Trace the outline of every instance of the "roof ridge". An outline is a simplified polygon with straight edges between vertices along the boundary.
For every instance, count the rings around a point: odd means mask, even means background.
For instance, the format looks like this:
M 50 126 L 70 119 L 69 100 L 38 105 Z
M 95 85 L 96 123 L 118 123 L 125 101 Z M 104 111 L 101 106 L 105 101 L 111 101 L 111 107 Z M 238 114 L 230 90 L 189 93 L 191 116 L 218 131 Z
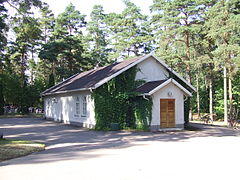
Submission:
M 49 88 L 42 92 L 41 95 L 42 95 L 46 92 L 53 89 L 58 86 L 59 86 L 65 82 L 65 81 L 70 80 L 70 79 L 75 77 L 79 74 L 81 73 L 77 73 L 64 80 Z
M 145 56 L 137 56 L 126 60 L 124 60 L 119 62 L 115 62 L 111 64 L 93 69 L 79 73 L 76 74 L 63 81 L 52 87 L 48 89 L 41 93 L 41 95 L 44 95 L 56 93 L 58 91 L 63 91 L 63 89 L 68 89 L 67 86 L 71 86 L 75 81 L 84 81 L 85 85 L 90 83 L 90 85 L 89 86 L 80 88 L 76 85 L 73 87 L 77 90 L 89 88 L 94 88 L 96 84 L 109 77 L 110 77 L 118 72 L 132 64 L 134 62 L 140 59 Z M 89 78 L 91 75 L 91 77 L 88 82 L 85 78 Z M 91 85 L 91 81 L 96 81 L 94 82 Z M 81 83 L 78 83 L 78 85 L 79 87 Z
M 164 67 L 175 75 L 193 91 L 195 91 L 195 88 L 178 74 L 173 70 L 169 68 L 167 64 L 161 60 L 151 53 L 146 55 L 133 57 L 127 60 L 121 60 L 123 61 L 113 63 L 109 65 L 100 67 L 79 73 L 75 75 L 74 75 L 66 80 L 61 82 L 55 86 L 48 89 L 41 93 L 42 96 L 47 95 L 77 91 L 79 91 L 95 89 L 101 86 L 105 83 L 129 69 L 150 57 L 152 57 Z M 64 83 L 71 79 L 74 81 L 64 84 Z

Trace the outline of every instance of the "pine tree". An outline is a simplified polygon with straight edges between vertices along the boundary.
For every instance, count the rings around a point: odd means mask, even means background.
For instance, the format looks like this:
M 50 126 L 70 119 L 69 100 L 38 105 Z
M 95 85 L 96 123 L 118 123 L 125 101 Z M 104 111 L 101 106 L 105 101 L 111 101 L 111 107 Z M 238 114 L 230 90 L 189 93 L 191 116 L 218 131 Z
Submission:
M 151 9 L 153 13 L 152 22 L 154 25 L 156 33 L 158 34 L 159 44 L 157 53 L 167 61 L 181 68 L 185 68 L 186 70 L 184 75 L 188 82 L 192 83 L 191 70 L 191 65 L 195 59 L 194 58 L 194 39 L 196 35 L 200 32 L 201 16 L 201 10 L 206 6 L 201 6 L 200 2 L 193 0 L 175 0 L 171 1 L 161 0 L 154 0 Z
M 52 71 L 49 72 L 49 76 L 52 73 L 56 75 L 55 80 L 60 81 L 74 74 L 89 68 L 89 64 L 88 59 L 83 56 L 84 51 L 83 44 L 83 35 L 82 30 L 86 25 L 85 19 L 85 15 L 81 15 L 80 11 L 76 10 L 71 2 L 66 8 L 64 12 L 58 15 L 56 19 L 56 23 L 54 27 L 53 37 L 50 41 L 43 45 L 39 54 L 39 57 L 46 60 L 52 64 Z
M 207 36 L 215 41 L 215 45 L 218 47 L 213 51 L 215 62 L 217 67 L 222 67 L 224 75 L 224 119 L 227 124 L 228 121 L 230 125 L 233 125 L 233 104 L 232 83 L 234 75 L 237 71 L 240 60 L 240 55 L 239 57 L 240 49 L 239 45 L 240 19 L 239 11 L 235 7 L 239 2 L 234 0 L 230 1 L 219 0 L 210 10 L 209 8 L 208 15 L 209 19 L 206 23 L 206 25 L 209 29 Z M 229 121 L 228 118 L 228 105 L 227 98 L 228 100 L 227 94 L 229 94 Z
M 65 9 L 65 10 L 63 13 L 59 14 L 57 18 L 56 19 L 56 24 L 54 30 L 54 34 L 56 39 L 62 38 L 63 37 L 70 36 L 78 34 L 82 34 L 82 32 L 81 28 L 85 27 L 86 26 L 85 15 L 83 15 L 79 12 L 81 11 L 76 10 L 74 5 L 71 2 Z
M 138 56 L 147 53 L 151 52 L 150 41 L 152 37 L 150 31 L 148 31 L 147 24 L 148 17 L 147 16 L 142 14 L 140 8 L 138 7 L 133 3 L 128 0 L 124 0 L 125 5 L 126 7 L 121 14 L 112 13 L 108 14 L 106 20 L 109 30 L 111 41 L 111 45 L 113 49 L 114 53 L 111 57 L 116 58 L 123 56 L 133 56 L 131 55 Z
M 42 30 L 42 34 L 44 43 L 45 44 L 49 41 L 52 36 L 52 32 L 53 34 L 55 20 L 54 15 L 52 11 L 52 10 L 49 9 L 49 5 L 47 3 L 43 3 L 42 8 L 40 10 L 41 14 L 40 21 L 40 25 Z
M 95 5 L 90 15 L 91 19 L 91 20 L 87 25 L 88 34 L 87 37 L 87 42 L 89 46 L 90 51 L 91 51 L 90 55 L 95 66 L 102 66 L 107 64 L 108 63 L 107 59 L 109 48 L 108 50 L 107 44 L 108 46 L 107 37 L 107 29 L 105 21 L 106 15 L 104 12 L 103 7 L 100 5 Z
M 53 73 L 51 73 L 49 77 L 48 85 L 47 88 L 49 88 L 55 85 L 55 81 Z
M 10 44 L 9 49 L 9 61 L 12 67 L 11 67 L 16 73 L 7 75 L 11 76 L 16 75 L 16 82 L 20 84 L 20 88 L 16 88 L 19 84 L 15 84 L 15 88 L 19 91 L 16 94 L 19 96 L 12 101 L 19 105 L 22 113 L 27 112 L 27 107 L 28 105 L 26 100 L 28 95 L 27 93 L 28 85 L 28 79 L 26 73 L 28 67 L 29 59 L 33 58 L 33 54 L 34 54 L 36 50 L 36 46 L 38 45 L 41 38 L 41 31 L 39 28 L 38 20 L 32 16 L 33 12 L 31 11 L 33 6 L 37 7 L 41 6 L 41 1 L 36 0 L 22 1 L 17 1 L 13 0 L 11 1 L 6 1 L 10 6 L 16 9 L 16 13 L 11 19 L 11 24 L 12 28 L 15 38 Z M 5 84 L 9 84 L 6 81 Z
M 189 83 L 193 83 L 192 71 L 194 73 L 194 65 L 196 61 L 196 56 L 197 52 L 195 48 L 195 43 L 196 38 L 201 31 L 202 19 L 203 14 L 202 12 L 205 7 L 204 1 L 187 0 L 175 0 L 171 1 L 163 0 L 154 0 L 152 5 L 151 10 L 153 14 L 152 19 L 152 23 L 157 36 L 156 38 L 159 42 L 158 43 L 157 54 L 174 67 L 186 78 Z M 189 97 L 185 104 L 186 113 L 185 114 L 185 121 L 188 122 L 188 108 L 190 108 L 190 100 Z M 191 113 L 189 118 L 192 118 Z M 182 71 L 183 68 L 186 71 Z
M 32 54 L 37 44 L 37 41 L 39 41 L 41 37 L 41 31 L 39 27 L 37 19 L 30 17 L 22 17 L 21 14 L 18 18 L 17 14 L 13 19 L 13 30 L 15 34 L 16 38 L 15 42 L 12 44 L 15 45 L 15 51 L 11 56 L 13 60 L 14 61 L 18 61 L 15 63 L 17 63 L 19 67 L 17 67 L 18 69 L 22 84 L 22 88 L 24 83 L 27 79 L 26 80 L 26 75 L 25 73 L 27 69 L 28 61 L 30 58 L 28 55 L 29 51 Z
M 6 13 L 7 11 L 3 4 L 3 1 L 0 1 L 0 115 L 4 114 L 4 110 L 3 108 L 5 103 L 3 95 L 3 81 L 4 83 L 3 75 L 4 73 L 3 60 L 5 57 L 4 50 L 7 42 L 6 33 L 8 29 L 5 19 L 7 18 L 7 14 Z
M 214 58 L 213 53 L 212 53 L 216 47 L 214 41 L 214 40 L 208 38 L 207 36 L 208 32 L 208 28 L 206 27 L 205 22 L 209 19 L 206 15 L 207 11 L 217 2 L 213 1 L 209 2 L 210 1 L 204 1 L 206 2 L 202 4 L 201 17 L 201 22 L 199 25 L 200 31 L 194 38 L 194 42 L 193 47 L 196 53 L 196 56 L 194 64 L 195 68 L 193 69 L 197 69 L 196 73 L 196 78 L 197 84 L 196 82 L 197 90 L 197 95 L 198 113 L 198 117 L 201 118 L 200 115 L 200 110 L 204 110 L 202 112 L 209 112 L 210 118 L 212 122 L 214 120 L 213 116 L 214 110 L 213 103 L 214 105 L 214 84 L 217 83 L 217 71 L 215 71 Z M 209 92 L 209 98 L 200 98 L 204 94 L 199 94 L 203 92 L 206 93 L 206 91 Z M 208 102 L 209 106 L 205 106 Z M 201 99 L 202 102 L 200 102 L 200 99 Z M 200 104 L 202 104 L 201 106 L 200 108 Z
M 4 113 L 4 107 L 5 103 L 3 95 L 3 83 L 2 85 L 3 80 L 1 79 L 4 77 L 1 77 L 3 75 L 0 75 L 0 116 L 1 115 L 5 114 Z

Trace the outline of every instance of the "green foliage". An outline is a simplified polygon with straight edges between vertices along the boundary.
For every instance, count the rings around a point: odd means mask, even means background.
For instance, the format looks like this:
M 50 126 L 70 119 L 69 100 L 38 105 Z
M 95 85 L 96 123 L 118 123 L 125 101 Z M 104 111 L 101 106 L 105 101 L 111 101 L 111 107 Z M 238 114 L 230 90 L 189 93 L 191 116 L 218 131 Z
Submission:
M 49 79 L 47 88 L 49 88 L 55 85 L 55 79 L 53 73 L 51 73 L 49 77 Z
M 80 34 L 82 33 L 80 29 L 86 26 L 85 17 L 85 15 L 81 15 L 80 11 L 76 10 L 74 5 L 71 2 L 65 9 L 65 10 L 63 13 L 59 14 L 57 18 L 56 19 L 56 23 L 54 31 L 54 35 L 59 39 L 59 38 L 67 36 L 76 34 Z
M 135 100 L 135 106 L 134 113 L 135 113 L 133 117 L 135 117 L 136 124 L 136 128 L 138 129 L 149 130 L 149 125 L 151 124 L 152 110 L 152 101 L 151 97 L 148 97 L 148 100 L 147 100 L 142 97 L 137 97 L 133 100 Z
M 96 129 L 99 130 L 110 129 L 112 123 L 118 123 L 121 129 L 126 128 L 136 128 L 136 127 L 145 129 L 150 126 L 151 116 L 151 106 L 152 100 L 147 101 L 141 97 L 137 96 L 137 93 L 133 92 L 136 87 L 137 82 L 135 80 L 136 71 L 136 67 L 133 67 L 120 75 L 114 78 L 100 87 L 94 91 L 93 95 L 95 106 Z
M 4 89 L 3 88 L 3 92 L 5 99 L 5 101 L 8 103 L 6 104 L 11 104 L 16 105 L 20 103 L 20 89 L 21 91 L 20 82 L 20 78 L 15 74 L 4 74 L 3 77 L 3 81 L 2 81 Z
M 5 104 L 4 98 L 3 95 L 3 87 L 2 78 L 0 75 L 0 115 L 3 115 L 4 113 L 4 109 L 3 108 Z
M 108 54 L 110 50 L 111 49 L 106 46 L 108 45 L 107 38 L 107 26 L 105 22 L 104 22 L 106 18 L 106 14 L 105 14 L 102 6 L 100 5 L 95 5 L 90 15 L 91 19 L 91 20 L 87 25 L 88 34 L 86 40 L 87 40 L 88 48 L 91 52 L 90 53 L 91 59 L 93 59 L 95 66 L 102 66 L 108 64 Z
M 86 26 L 86 23 L 84 19 L 86 15 L 81 15 L 80 11 L 76 10 L 74 5 L 70 3 L 66 8 L 64 12 L 58 15 L 55 21 L 55 26 L 53 27 L 54 31 L 51 38 L 43 45 L 39 53 L 39 58 L 50 64 L 48 74 L 53 73 L 55 76 L 57 82 L 81 71 L 87 70 L 92 68 L 91 62 L 88 61 L 89 59 L 85 57 L 85 51 L 83 42 L 82 28 Z M 46 22 L 49 29 L 49 22 L 51 26 L 52 19 L 47 23 L 45 18 L 41 21 Z M 48 14 L 51 12 L 44 12 Z
M 2 3 L 4 2 L 1 0 L 0 3 L 0 66 L 2 66 L 2 52 L 4 49 L 4 45 L 5 47 L 7 42 L 6 33 L 8 29 L 8 26 L 6 21 L 7 17 L 7 10 Z
M 186 102 L 185 100 L 184 103 L 184 123 L 186 126 L 189 122 L 189 112 L 191 103 L 190 98 L 187 98 Z
M 42 8 L 40 10 L 41 15 L 40 22 L 40 26 L 42 31 L 42 35 L 44 43 L 47 43 L 50 39 L 52 37 L 52 33 L 54 29 L 54 26 L 55 20 L 53 12 L 51 11 L 48 4 L 47 3 L 43 3 Z
M 111 13 L 106 16 L 106 23 L 108 27 L 108 32 L 110 35 L 111 39 L 110 43 L 113 48 L 110 58 L 117 58 L 123 56 L 128 57 L 132 54 L 137 56 L 148 53 L 152 50 L 151 43 L 152 37 L 151 30 L 148 23 L 148 17 L 142 14 L 140 8 L 133 3 L 128 0 L 124 0 L 125 8 L 120 14 L 115 13 Z
M 154 0 L 151 9 L 153 13 L 152 19 L 152 23 L 157 35 L 158 45 L 157 50 L 157 54 L 169 63 L 173 65 L 176 69 L 184 77 L 191 83 L 192 74 L 191 73 L 193 64 L 196 64 L 195 54 L 196 52 L 195 48 L 196 41 L 195 39 L 201 31 L 202 17 L 202 8 L 200 7 L 205 7 L 203 1 L 187 0 L 181 0 L 183 1 L 175 0 L 171 1 L 161 0 Z M 182 73 L 182 69 L 186 69 Z
M 134 55 L 143 55 L 155 49 L 157 55 L 196 87 L 198 83 L 199 100 L 195 93 L 190 100 L 192 112 L 197 112 L 197 105 L 199 101 L 201 113 L 209 112 L 210 103 L 209 92 L 213 91 L 213 110 L 219 117 L 223 116 L 223 66 L 227 68 L 228 82 L 232 81 L 233 86 L 232 90 L 228 88 L 228 92 L 233 91 L 233 101 L 228 103 L 233 104 L 233 113 L 239 117 L 239 99 L 240 95 L 239 70 L 240 62 L 239 58 L 240 30 L 240 4 L 238 0 L 153 0 L 150 17 L 142 14 L 141 9 L 129 0 L 124 0 L 125 8 L 121 13 L 105 13 L 101 5 L 94 5 L 88 24 L 85 20 L 85 15 L 81 14 L 73 4 L 69 4 L 62 13 L 55 17 L 47 3 L 43 3 L 39 0 L 0 0 L 0 70 L 2 93 L 0 89 L 0 110 L 4 103 L 19 106 L 43 106 L 38 94 L 54 83 L 48 83 L 53 75 L 56 83 L 72 75 L 95 67 L 107 65 L 118 58 Z M 121 128 L 138 126 L 138 118 L 145 122 L 143 111 L 137 113 L 138 105 L 148 101 L 130 93 L 131 91 L 121 89 L 122 82 L 116 79 L 106 86 L 101 87 L 107 95 L 112 93 L 113 100 L 109 100 L 109 113 L 113 104 L 118 104 L 125 114 L 117 118 L 117 113 L 108 114 L 108 119 L 117 119 L 121 124 Z M 36 18 L 36 9 L 40 12 Z M 120 111 L 116 106 L 114 111 Z M 9 7 L 15 9 L 14 13 Z M 187 110 L 190 106 L 185 104 Z M 113 89 L 117 87 L 118 91 Z

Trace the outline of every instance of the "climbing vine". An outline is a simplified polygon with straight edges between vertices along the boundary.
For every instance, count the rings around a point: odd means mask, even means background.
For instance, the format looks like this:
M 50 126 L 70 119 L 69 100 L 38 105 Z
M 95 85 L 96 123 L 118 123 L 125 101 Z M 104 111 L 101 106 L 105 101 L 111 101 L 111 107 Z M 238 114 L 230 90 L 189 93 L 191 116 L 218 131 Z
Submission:
M 111 124 L 118 124 L 120 129 L 129 128 L 137 128 L 146 129 L 149 127 L 151 120 L 152 102 L 151 97 L 147 100 L 142 97 L 136 92 L 134 91 L 141 81 L 137 81 L 135 80 L 137 69 L 136 67 L 133 67 L 128 70 L 104 84 L 100 87 L 93 91 L 93 95 L 95 106 L 95 114 L 96 124 L 95 128 L 98 130 L 107 130 L 111 129 Z

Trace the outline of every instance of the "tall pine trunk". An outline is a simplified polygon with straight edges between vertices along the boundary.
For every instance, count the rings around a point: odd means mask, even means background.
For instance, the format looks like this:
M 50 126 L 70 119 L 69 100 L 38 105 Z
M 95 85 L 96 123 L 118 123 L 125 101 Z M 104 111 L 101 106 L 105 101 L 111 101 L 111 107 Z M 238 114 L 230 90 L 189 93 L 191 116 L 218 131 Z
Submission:
M 210 71 L 211 75 L 210 73 L 209 84 L 209 108 L 210 118 L 212 122 L 213 120 L 213 83 L 212 70 L 210 70 L 211 72 Z
M 21 88 L 23 88 L 25 80 L 25 62 L 26 64 L 25 57 L 25 52 L 22 52 L 21 57 L 21 73 L 20 71 L 21 75 L 20 73 L 21 81 Z
M 34 78 L 34 69 L 33 71 L 34 67 L 33 66 L 30 70 L 30 83 L 33 84 Z M 34 64 L 34 48 L 32 45 L 31 50 L 31 57 Z
M 228 104 L 227 99 L 228 101 L 227 92 L 227 68 L 225 64 L 224 69 L 224 121 L 227 125 L 228 121 Z
M 186 49 L 187 61 L 189 61 L 185 64 L 187 64 L 187 69 L 186 67 L 187 73 L 186 71 L 187 75 L 187 80 L 191 85 L 191 74 L 190 59 L 190 44 L 189 37 L 189 33 L 190 32 L 186 31 L 185 36 L 186 40 L 185 38 Z M 188 102 L 187 100 L 188 106 L 187 104 L 188 110 L 189 113 L 187 114 L 189 115 L 187 123 L 190 121 L 188 120 L 192 120 L 192 113 L 191 104 L 190 97 L 188 97 Z
M 196 86 L 197 90 L 197 107 L 198 119 L 201 119 L 200 110 L 200 101 L 199 88 L 199 74 L 200 73 L 196 74 L 197 88 Z
M 0 115 L 3 115 L 4 113 L 4 107 L 5 103 L 3 93 L 3 81 L 0 73 Z
M 229 122 L 230 126 L 233 126 L 234 122 L 233 115 L 233 102 L 232 87 L 232 83 L 231 74 L 228 80 L 229 84 Z M 230 70 L 231 72 L 231 67 Z M 230 71 L 229 73 L 231 73 Z
M 3 115 L 4 113 L 4 107 L 5 103 L 3 93 L 3 68 L 2 63 L 0 58 L 0 115 Z

